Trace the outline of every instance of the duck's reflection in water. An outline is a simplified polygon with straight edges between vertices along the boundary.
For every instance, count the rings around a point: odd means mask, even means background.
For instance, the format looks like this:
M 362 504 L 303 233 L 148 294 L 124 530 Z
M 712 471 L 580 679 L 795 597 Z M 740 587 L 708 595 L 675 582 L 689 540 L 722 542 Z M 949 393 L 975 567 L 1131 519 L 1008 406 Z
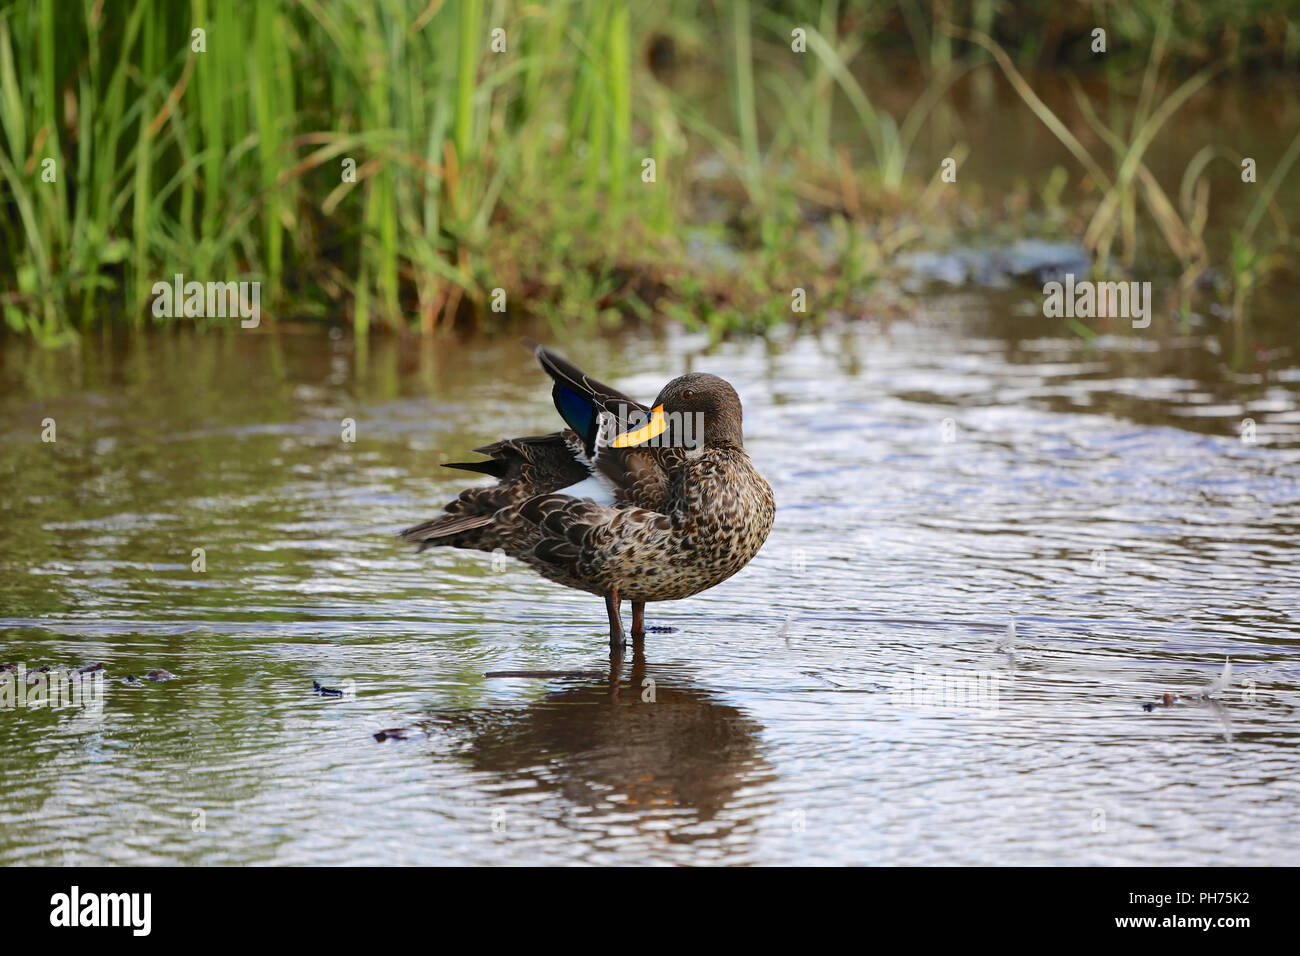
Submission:
M 759 738 L 762 727 L 734 706 L 720 702 L 712 692 L 689 686 L 682 672 L 657 666 L 649 669 L 639 652 L 630 664 L 611 663 L 608 679 L 579 678 L 572 686 L 554 690 L 538 702 L 517 708 L 486 708 L 433 715 L 424 726 L 444 739 L 450 736 L 458 752 L 478 770 L 500 776 L 505 781 L 533 783 L 520 793 L 559 792 L 592 822 L 606 815 L 618 815 L 621 823 L 657 830 L 669 841 L 682 842 L 738 836 L 753 829 L 750 817 L 757 805 L 735 806 L 736 791 L 772 779 L 771 767 L 760 757 Z

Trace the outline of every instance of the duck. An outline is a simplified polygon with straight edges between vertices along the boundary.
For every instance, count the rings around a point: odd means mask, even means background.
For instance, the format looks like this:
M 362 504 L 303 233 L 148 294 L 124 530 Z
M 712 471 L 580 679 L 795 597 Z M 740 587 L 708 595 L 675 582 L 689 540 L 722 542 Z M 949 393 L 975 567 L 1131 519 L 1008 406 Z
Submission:
M 644 613 L 646 603 L 685 599 L 720 584 L 749 564 L 767 539 L 775 517 L 775 496 L 744 448 L 741 400 L 732 385 L 719 376 L 695 371 L 670 380 L 648 406 L 595 379 L 543 345 L 533 345 L 534 356 L 552 381 L 552 400 L 565 428 L 548 434 L 505 439 L 474 449 L 486 460 L 448 463 L 444 466 L 495 477 L 495 484 L 465 489 L 435 517 L 399 532 L 400 539 L 417 544 L 420 552 L 434 546 L 502 553 L 518 560 L 552 582 L 603 597 L 607 613 L 611 656 L 627 644 L 620 611 L 624 600 L 632 604 L 632 640 L 641 648 L 646 632 Z

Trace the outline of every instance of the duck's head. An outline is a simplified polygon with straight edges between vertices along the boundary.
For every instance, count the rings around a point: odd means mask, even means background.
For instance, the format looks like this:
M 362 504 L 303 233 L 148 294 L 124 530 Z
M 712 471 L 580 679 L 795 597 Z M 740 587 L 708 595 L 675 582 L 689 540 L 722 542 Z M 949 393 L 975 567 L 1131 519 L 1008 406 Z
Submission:
M 657 446 L 662 447 L 681 447 L 696 451 L 706 448 L 727 447 L 743 448 L 742 409 L 738 394 L 726 380 L 708 373 L 690 373 L 674 379 L 664 386 L 652 405 L 650 421 L 621 435 L 612 442 L 615 447 Z

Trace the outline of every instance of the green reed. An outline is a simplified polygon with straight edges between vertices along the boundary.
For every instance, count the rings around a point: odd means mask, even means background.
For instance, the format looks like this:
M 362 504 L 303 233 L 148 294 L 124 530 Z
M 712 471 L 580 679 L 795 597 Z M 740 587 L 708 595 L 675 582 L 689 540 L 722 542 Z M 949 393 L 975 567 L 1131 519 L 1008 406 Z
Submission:
M 476 0 L 334 0 L 234 4 L 194 0 L 187 7 L 163 0 L 36 2 L 0 12 L 0 203 L 15 213 L 0 224 L 0 300 L 7 325 L 54 342 L 108 314 L 138 324 L 148 320 L 152 285 L 179 272 L 202 281 L 258 280 L 263 304 L 272 315 L 315 309 L 347 313 L 362 331 L 373 321 L 394 328 L 451 321 L 465 302 L 479 310 L 494 284 L 491 227 L 503 204 L 581 184 L 593 204 L 618 216 L 650 143 L 633 144 L 633 70 L 628 3 L 578 0 L 546 6 Z M 491 50 L 489 30 L 504 28 L 505 51 Z M 42 182 L 44 159 L 54 159 L 54 182 Z M 586 147 L 558 155 L 557 141 Z
M 259 281 L 265 316 L 344 318 L 361 334 L 373 328 L 430 332 L 464 321 L 495 325 L 495 289 L 505 290 L 508 313 L 539 313 L 554 322 L 611 320 L 610 302 L 625 315 L 649 316 L 661 291 L 679 316 L 706 326 L 744 328 L 787 314 L 790 285 L 819 281 L 842 294 L 871 283 L 875 274 L 828 270 L 807 237 L 805 213 L 831 211 L 834 228 L 857 259 L 875 263 L 905 239 L 864 239 L 861 223 L 886 236 L 882 208 L 924 213 L 936 195 L 911 157 L 920 135 L 947 136 L 935 119 L 952 80 L 974 64 L 954 58 L 948 25 L 970 22 L 981 36 L 1016 34 L 1015 12 L 986 0 L 945 3 L 937 23 L 917 0 L 886 4 L 854 0 L 669 0 L 657 5 L 615 0 L 274 0 L 245 4 L 214 0 L 32 0 L 0 9 L 0 312 L 6 326 L 57 345 L 104 319 L 142 326 L 157 322 L 150 308 L 153 284 L 179 273 L 200 281 Z M 1095 248 L 1133 250 L 1135 196 L 1147 200 L 1159 226 L 1188 256 L 1200 250 L 1195 214 L 1166 200 L 1141 161 L 1154 133 L 1208 76 L 1198 73 L 1163 105 L 1146 104 L 1132 131 L 1113 130 L 1086 116 L 1115 155 L 1113 162 L 1085 161 L 1105 192 L 1088 237 Z M 655 32 L 678 38 L 683 62 L 727 77 L 730 109 L 710 113 L 652 73 L 644 53 Z M 890 44 L 917 51 L 926 87 L 908 110 L 895 118 L 861 79 L 863 60 Z M 728 175 L 713 188 L 737 226 L 701 221 L 693 167 L 702 154 L 723 159 Z M 736 267 L 694 265 L 687 234 L 702 225 L 736 254 Z M 847 118 L 869 156 L 857 160 L 835 135 Z M 1161 49 L 1185 51 L 1184 38 L 1166 20 Z M 807 31 L 807 55 L 790 50 L 793 25 Z M 646 158 L 657 162 L 654 182 L 641 180 Z M 492 48 L 496 29 L 504 30 L 504 50 Z

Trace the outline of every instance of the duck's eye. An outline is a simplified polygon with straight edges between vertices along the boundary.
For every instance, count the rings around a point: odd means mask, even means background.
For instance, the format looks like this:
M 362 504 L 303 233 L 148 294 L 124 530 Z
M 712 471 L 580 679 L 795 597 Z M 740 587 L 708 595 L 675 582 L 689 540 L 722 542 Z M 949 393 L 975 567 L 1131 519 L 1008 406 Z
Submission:
M 688 389 L 683 391 L 683 398 L 688 401 L 694 398 L 695 394 L 693 390 Z

